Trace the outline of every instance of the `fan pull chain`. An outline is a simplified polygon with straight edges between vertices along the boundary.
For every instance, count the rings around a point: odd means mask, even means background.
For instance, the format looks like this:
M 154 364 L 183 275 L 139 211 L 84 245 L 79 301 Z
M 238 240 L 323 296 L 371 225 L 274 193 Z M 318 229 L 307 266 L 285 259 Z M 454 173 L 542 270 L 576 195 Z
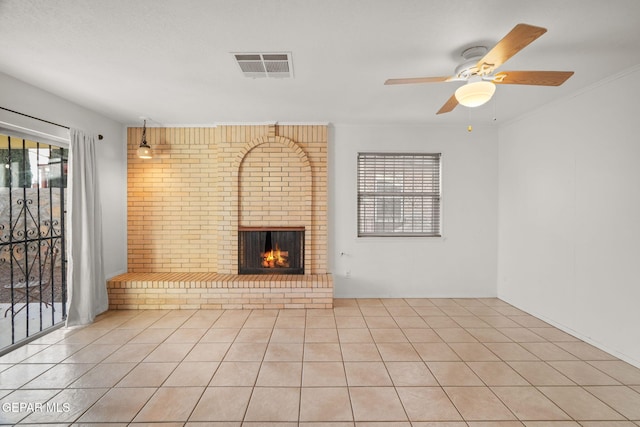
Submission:
M 493 99 L 493 121 L 496 122 L 497 120 L 496 112 L 497 96 L 494 96 Z

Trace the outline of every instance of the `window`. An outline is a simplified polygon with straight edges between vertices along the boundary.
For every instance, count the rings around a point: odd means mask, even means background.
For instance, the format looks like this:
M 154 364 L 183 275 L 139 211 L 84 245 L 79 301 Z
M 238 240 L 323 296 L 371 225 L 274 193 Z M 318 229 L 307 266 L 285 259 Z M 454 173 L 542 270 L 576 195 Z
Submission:
M 388 153 L 358 153 L 358 236 L 440 236 L 440 154 L 428 154 L 416 153 L 410 154 Z

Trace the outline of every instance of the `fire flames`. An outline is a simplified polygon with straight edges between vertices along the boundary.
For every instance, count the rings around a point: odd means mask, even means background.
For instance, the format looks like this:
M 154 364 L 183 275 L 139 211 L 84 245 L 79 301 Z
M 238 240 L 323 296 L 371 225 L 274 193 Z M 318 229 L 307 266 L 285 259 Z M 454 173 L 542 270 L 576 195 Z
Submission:
M 288 256 L 288 251 L 281 251 L 276 244 L 276 248 L 261 254 L 262 258 L 262 266 L 266 268 L 274 268 L 278 267 L 283 268 L 288 268 L 289 264 L 287 260 Z

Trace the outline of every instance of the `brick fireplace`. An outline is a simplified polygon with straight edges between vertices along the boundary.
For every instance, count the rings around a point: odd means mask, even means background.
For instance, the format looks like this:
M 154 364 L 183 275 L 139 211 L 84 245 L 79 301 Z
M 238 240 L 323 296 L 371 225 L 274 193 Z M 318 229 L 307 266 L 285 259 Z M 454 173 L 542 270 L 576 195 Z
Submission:
M 137 159 L 135 152 L 141 137 L 141 128 L 128 128 L 128 273 L 108 281 L 111 308 L 192 308 L 196 307 L 237 308 L 331 307 L 333 292 L 332 281 L 327 268 L 327 126 L 304 126 L 260 125 L 256 126 L 220 126 L 213 128 L 147 128 L 147 139 L 153 151 L 153 160 Z M 302 250 L 303 274 L 272 274 L 239 275 L 240 230 L 304 230 L 300 248 L 279 248 L 287 251 Z
M 304 274 L 305 244 L 305 232 L 304 227 L 280 227 L 276 228 L 266 227 L 240 227 L 239 231 L 238 248 L 238 271 L 239 275 L 248 274 Z

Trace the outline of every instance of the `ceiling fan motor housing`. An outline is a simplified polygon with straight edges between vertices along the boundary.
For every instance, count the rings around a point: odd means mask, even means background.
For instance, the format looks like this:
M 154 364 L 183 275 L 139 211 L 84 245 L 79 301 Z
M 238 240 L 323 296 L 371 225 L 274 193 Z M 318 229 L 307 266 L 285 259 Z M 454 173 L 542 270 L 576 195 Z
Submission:
M 473 46 L 462 51 L 461 55 L 464 60 L 455 70 L 455 76 L 460 79 L 467 79 L 475 75 L 483 75 L 482 70 L 477 69 L 477 64 L 485 55 L 488 51 L 488 48 L 484 46 Z
M 477 66 L 479 61 L 486 55 L 489 50 L 486 46 L 472 46 L 462 51 L 460 55 L 464 60 L 464 62 L 456 67 L 455 72 L 456 80 L 467 80 L 473 76 L 483 76 L 490 75 L 493 70 L 491 66 L 479 70 Z

